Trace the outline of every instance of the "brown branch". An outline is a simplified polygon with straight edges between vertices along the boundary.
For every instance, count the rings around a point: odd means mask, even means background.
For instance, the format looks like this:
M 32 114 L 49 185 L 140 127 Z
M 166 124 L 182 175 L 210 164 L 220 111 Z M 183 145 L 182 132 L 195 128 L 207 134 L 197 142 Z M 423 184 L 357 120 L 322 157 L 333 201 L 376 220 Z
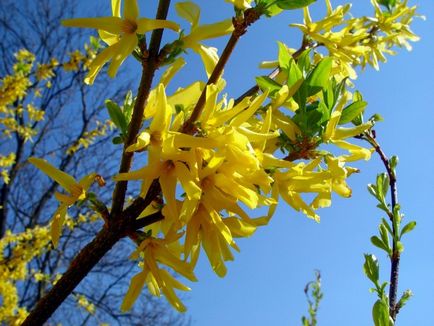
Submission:
M 66 298 L 80 282 L 112 247 L 121 238 L 120 234 L 116 228 L 107 229 L 103 228 L 97 235 L 92 242 L 85 246 L 74 259 L 68 269 L 57 283 L 53 287 L 38 303 L 28 316 L 22 325 L 25 326 L 36 326 L 43 325 Z
M 220 78 L 224 68 L 228 61 L 238 41 L 242 35 L 246 33 L 248 27 L 260 18 L 260 14 L 253 7 L 244 11 L 244 18 L 233 18 L 234 31 L 233 31 L 229 40 L 225 47 L 221 56 L 208 81 L 206 86 L 216 84 Z M 193 133 L 195 128 L 194 124 L 201 114 L 206 102 L 206 91 L 207 87 L 205 87 L 189 118 L 182 127 L 182 133 Z
M 131 122 L 129 126 L 127 138 L 125 142 L 119 173 L 123 173 L 128 172 L 131 166 L 133 156 L 134 152 L 127 152 L 125 149 L 135 142 L 140 129 L 142 125 L 142 121 L 144 112 L 145 104 L 150 92 L 155 72 L 159 68 L 158 55 L 164 29 L 155 30 L 152 34 L 149 49 L 149 54 L 142 62 L 143 68 L 141 81 L 139 86 L 138 93 L 132 116 Z M 127 181 L 119 181 L 116 184 L 113 194 L 113 201 L 111 213 L 111 219 L 116 218 L 121 212 L 124 205 L 127 188 Z M 156 15 L 156 19 L 165 20 L 167 16 L 170 5 L 170 0 L 160 0 Z

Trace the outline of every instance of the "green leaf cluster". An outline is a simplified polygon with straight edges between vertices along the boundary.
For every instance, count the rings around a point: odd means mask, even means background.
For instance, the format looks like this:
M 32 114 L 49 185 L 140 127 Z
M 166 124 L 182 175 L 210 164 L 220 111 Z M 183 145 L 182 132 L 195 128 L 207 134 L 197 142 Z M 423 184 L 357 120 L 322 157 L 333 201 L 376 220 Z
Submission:
M 110 119 L 120 132 L 119 136 L 114 137 L 112 141 L 115 144 L 119 144 L 123 143 L 126 139 L 128 132 L 128 127 L 131 120 L 133 110 L 135 101 L 130 90 L 126 95 L 124 102 L 122 106 L 120 106 L 115 102 L 109 99 L 105 101 L 105 103 Z
M 278 42 L 278 57 L 279 73 L 275 79 L 265 76 L 256 77 L 257 84 L 262 91 L 267 91 L 272 102 L 278 101 L 283 103 L 282 106 L 288 105 L 295 102 L 298 107 L 292 119 L 295 124 L 300 128 L 303 139 L 310 139 L 321 144 L 321 137 L 325 129 L 333 111 L 339 99 L 346 90 L 345 86 L 346 80 L 343 80 L 338 83 L 332 76 L 332 69 L 333 59 L 329 57 L 324 58 L 314 63 L 311 61 L 312 51 L 307 50 L 295 59 L 285 44 Z M 344 108 L 339 124 L 342 125 L 351 122 L 356 125 L 356 119 L 360 117 L 365 109 L 367 104 L 361 97 L 360 93 L 356 92 L 354 95 L 354 101 Z M 282 98 L 284 93 L 287 98 Z M 287 89 L 283 93 L 283 87 Z

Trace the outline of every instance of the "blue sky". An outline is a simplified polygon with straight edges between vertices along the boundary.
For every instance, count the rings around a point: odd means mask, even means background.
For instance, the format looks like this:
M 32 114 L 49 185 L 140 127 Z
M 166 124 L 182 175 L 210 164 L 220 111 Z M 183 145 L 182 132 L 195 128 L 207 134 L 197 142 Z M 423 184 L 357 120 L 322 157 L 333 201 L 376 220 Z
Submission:
M 193 291 L 186 296 L 186 304 L 194 325 L 224 325 L 228 326 L 249 325 L 300 325 L 301 315 L 306 313 L 307 306 L 303 291 L 305 284 L 314 279 L 314 269 L 321 270 L 324 296 L 318 316 L 320 325 L 371 325 L 371 307 L 377 297 L 368 291 L 370 284 L 362 272 L 363 254 L 369 252 L 377 255 L 382 268 L 381 279 L 388 280 L 389 262 L 386 256 L 371 245 L 369 239 L 376 231 L 382 214 L 375 206 L 374 199 L 367 193 L 366 184 L 374 182 L 376 174 L 384 170 L 375 154 L 371 161 L 358 164 L 362 172 L 349 180 L 354 193 L 351 199 L 342 199 L 335 196 L 332 207 L 320 211 L 321 223 L 316 223 L 282 204 L 268 226 L 258 230 L 251 239 L 237 240 L 242 253 L 235 255 L 235 261 L 228 263 L 228 275 L 222 280 L 213 273 L 205 256 L 201 257 L 196 271 L 199 281 L 190 285 Z M 404 239 L 405 250 L 402 256 L 399 293 L 410 287 L 415 295 L 399 315 L 397 325 L 434 325 L 434 315 L 430 313 L 434 288 L 432 273 L 434 269 L 434 217 L 432 212 L 434 176 L 432 169 L 434 165 L 433 126 L 434 114 L 431 96 L 433 89 L 432 75 L 434 71 L 433 56 L 434 26 L 431 15 L 434 11 L 434 3 L 430 1 L 410 1 L 411 5 L 420 3 L 419 12 L 427 16 L 427 21 L 416 19 L 412 28 L 421 38 L 411 53 L 401 50 L 377 71 L 369 68 L 361 74 L 355 84 L 369 104 L 366 114 L 381 113 L 385 120 L 376 126 L 378 138 L 386 153 L 399 155 L 398 180 L 399 198 L 407 220 L 416 219 L 418 224 L 416 230 Z M 277 52 L 277 39 L 297 49 L 302 37 L 288 24 L 301 21 L 301 11 L 285 13 L 272 19 L 264 19 L 254 25 L 242 39 L 225 71 L 229 96 L 237 97 L 254 83 L 254 75 L 267 73 L 257 69 L 259 61 L 275 59 Z M 212 22 L 231 16 L 231 7 L 222 0 L 206 1 L 197 1 L 203 7 L 202 22 Z M 204 78 L 203 67 L 195 55 L 179 76 L 179 87 L 196 78 Z M 368 0 L 354 1 L 352 12 L 355 16 L 373 13 Z M 310 8 L 314 17 L 319 18 L 324 12 L 324 3 L 320 0 Z M 223 40 L 213 43 L 221 48 L 225 44 Z M 133 68 L 136 72 L 139 66 L 130 59 Z M 333 0 L 334 6 L 345 2 Z
M 375 206 L 374 199 L 367 193 L 366 184 L 374 182 L 376 174 L 383 171 L 379 159 L 374 155 L 371 161 L 358 164 L 362 172 L 349 180 L 353 190 L 352 199 L 342 199 L 335 196 L 332 208 L 320 210 L 321 223 L 316 223 L 295 212 L 286 205 L 282 205 L 268 227 L 260 228 L 252 238 L 237 242 L 241 249 L 234 262 L 228 264 L 228 275 L 222 280 L 212 272 L 203 254 L 197 268 L 199 283 L 191 284 L 192 290 L 186 303 L 195 325 L 228 325 L 300 325 L 301 315 L 306 313 L 307 306 L 303 291 L 305 284 L 314 278 L 314 269 L 321 270 L 324 296 L 318 316 L 320 325 L 371 325 L 371 307 L 377 297 L 368 291 L 370 284 L 362 272 L 363 254 L 370 251 L 378 256 L 382 269 L 381 278 L 387 281 L 389 272 L 389 262 L 386 256 L 371 245 L 369 239 L 376 231 L 382 214 Z M 420 2 L 419 12 L 427 16 L 427 21 L 415 20 L 413 29 L 422 39 L 415 44 L 412 53 L 401 50 L 377 71 L 369 68 L 354 82 L 369 103 L 366 114 L 381 113 L 385 120 L 376 126 L 378 138 L 387 153 L 399 155 L 400 161 L 398 172 L 399 198 L 407 218 L 417 220 L 418 226 L 404 241 L 406 249 L 402 256 L 399 293 L 410 287 L 415 295 L 399 315 L 397 325 L 434 325 L 434 315 L 427 313 L 432 305 L 434 284 L 431 280 L 434 263 L 434 218 L 431 207 L 434 191 L 433 159 L 434 115 L 430 94 L 432 90 L 434 26 L 430 15 L 434 10 L 434 3 L 430 1 L 409 1 L 412 5 Z M 301 21 L 301 12 L 290 12 L 268 20 L 263 20 L 251 28 L 241 41 L 225 71 L 229 94 L 235 97 L 251 86 L 255 75 L 265 73 L 257 70 L 258 62 L 276 58 L 276 41 L 280 40 L 292 47 L 299 47 L 301 37 L 295 30 L 288 27 L 289 23 Z M 204 21 L 214 21 L 224 16 L 228 6 L 222 1 L 202 2 Z M 369 1 L 355 1 L 351 12 L 355 15 L 372 13 Z M 319 1 L 311 6 L 312 16 L 319 18 L 324 12 L 324 3 Z M 346 2 L 332 1 L 333 6 Z

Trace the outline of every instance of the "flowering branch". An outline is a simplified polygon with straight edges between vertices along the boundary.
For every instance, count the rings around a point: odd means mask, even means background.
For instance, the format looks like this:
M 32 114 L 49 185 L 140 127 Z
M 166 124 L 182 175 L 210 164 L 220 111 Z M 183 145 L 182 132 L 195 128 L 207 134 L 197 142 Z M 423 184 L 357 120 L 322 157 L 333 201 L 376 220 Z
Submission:
M 228 61 L 240 37 L 246 33 L 248 27 L 260 18 L 260 14 L 253 8 L 245 10 L 243 18 L 233 18 L 234 31 L 233 31 L 229 40 L 224 49 L 222 54 L 207 83 L 207 86 L 217 83 L 222 73 L 224 68 Z M 194 130 L 194 124 L 200 115 L 205 105 L 206 99 L 206 92 L 207 88 L 205 87 L 201 94 L 199 99 L 194 108 L 190 117 L 184 124 L 182 128 L 182 133 L 192 133 Z
M 142 125 L 142 119 L 144 112 L 145 104 L 150 92 L 155 72 L 159 66 L 158 54 L 159 52 L 163 33 L 163 29 L 158 29 L 153 31 L 149 47 L 148 56 L 142 60 L 142 67 L 143 65 L 142 75 L 131 121 L 128 131 L 127 139 L 125 142 L 119 173 L 124 173 L 129 171 L 134 153 L 126 151 L 127 148 L 135 142 L 140 129 Z M 119 181 L 116 185 L 113 195 L 113 206 L 111 212 L 112 218 L 118 216 L 122 209 L 124 204 L 127 187 L 127 181 Z M 170 0 L 160 0 L 156 15 L 156 19 L 165 20 L 167 16 L 170 5 Z

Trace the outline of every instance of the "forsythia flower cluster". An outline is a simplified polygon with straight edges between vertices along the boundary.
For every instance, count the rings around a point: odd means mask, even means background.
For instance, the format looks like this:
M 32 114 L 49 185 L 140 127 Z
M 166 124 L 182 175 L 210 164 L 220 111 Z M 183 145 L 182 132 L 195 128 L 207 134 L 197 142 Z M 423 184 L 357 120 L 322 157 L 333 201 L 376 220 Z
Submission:
M 22 233 L 14 234 L 7 232 L 5 236 L 0 241 L 0 298 L 2 298 L 2 304 L 0 308 L 0 324 L 19 325 L 23 322 L 27 315 L 27 309 L 18 306 L 19 298 L 16 283 L 25 279 L 28 273 L 27 266 L 31 260 L 46 251 L 50 243 L 49 229 L 46 227 L 37 227 L 29 229 Z
M 2 301 L 0 308 L 0 324 L 15 325 L 21 325 L 28 313 L 25 308 L 19 306 L 19 283 L 31 277 L 37 282 L 41 282 L 54 285 L 60 277 L 60 274 L 52 275 L 48 275 L 38 270 L 32 269 L 29 272 L 29 263 L 35 258 L 40 256 L 52 248 L 50 244 L 52 240 L 49 226 L 40 227 L 40 225 L 20 233 L 13 234 L 8 230 L 5 235 L 0 241 L 0 297 Z M 81 215 L 77 220 L 73 220 L 71 217 L 67 216 L 65 222 L 71 229 L 79 224 L 82 224 L 94 221 L 94 217 L 88 215 Z M 96 308 L 82 296 L 77 296 L 77 303 L 91 313 Z
M 280 198 L 294 209 L 317 221 L 319 208 L 330 206 L 333 192 L 345 198 L 352 195 L 346 179 L 358 169 L 347 166 L 348 162 L 370 159 L 371 151 L 348 140 L 372 128 L 372 122 L 363 122 L 360 117 L 365 104 L 359 95 L 346 89 L 346 76 L 354 77 L 353 66 L 367 62 L 376 66 L 377 59 L 392 46 L 406 44 L 406 39 L 415 40 L 407 27 L 415 10 L 408 10 L 404 1 L 387 17 L 376 8 L 376 19 L 343 19 L 350 6 L 341 6 L 334 10 L 327 0 L 328 12 L 324 20 L 314 23 L 305 8 L 305 23 L 296 25 L 305 35 L 327 47 L 331 57 L 305 52 L 302 64 L 292 58 L 292 52 L 280 43 L 278 64 L 281 71 L 278 80 L 257 79 L 262 93 L 235 101 L 222 94 L 225 82 L 221 80 L 209 86 L 199 81 L 168 94 L 167 85 L 183 64 L 183 58 L 175 59 L 148 97 L 143 118 L 145 128 L 134 143 L 125 150 L 138 153 L 148 162 L 136 170 L 116 175 L 115 180 L 141 181 L 140 198 L 147 195 L 155 179 L 161 186 L 162 202 L 154 201 L 139 217 L 144 218 L 160 209 L 165 218 L 146 231 L 132 257 L 141 260 L 142 271 L 133 278 L 121 309 L 128 310 L 137 298 L 145 283 L 151 293 L 158 296 L 162 293 L 177 310 L 186 310 L 174 290 L 190 290 L 167 271 L 166 267 L 192 281 L 197 280 L 193 272 L 202 248 L 216 274 L 222 278 L 227 272 L 225 262 L 234 259 L 232 250 L 239 251 L 235 238 L 252 236 L 258 227 L 268 223 Z M 139 36 L 155 29 L 164 28 L 179 31 L 175 22 L 138 18 L 137 0 L 125 0 L 122 17 L 120 0 L 112 0 L 113 17 L 71 19 L 63 23 L 68 26 L 96 28 L 107 46 L 92 62 L 86 82 L 91 84 L 104 64 L 111 60 L 107 73 L 113 77 L 124 59 L 132 52 L 138 53 Z M 191 24 L 191 33 L 185 36 L 182 32 L 177 44 L 184 49 L 190 48 L 201 55 L 208 75 L 212 72 L 218 59 L 216 50 L 203 45 L 199 41 L 228 34 L 232 29 L 226 21 L 209 25 L 199 25 L 200 8 L 191 2 L 179 2 L 177 12 Z M 59 216 L 65 216 L 67 207 L 85 198 L 94 174 L 79 182 L 44 161 L 34 158 L 30 161 L 59 183 L 69 194 L 55 194 L 61 205 L 55 215 L 56 222 L 55 241 L 57 242 L 62 222 Z M 185 129 L 191 115 L 197 111 L 199 98 L 204 91 L 207 98 L 191 133 Z M 230 1 L 240 9 L 250 7 L 250 1 Z M 261 207 L 267 208 L 262 216 L 252 217 L 252 211 Z M 333 28 L 343 24 L 343 29 L 337 33 Z M 374 37 L 379 30 L 386 35 Z M 336 68 L 346 64 L 346 71 Z
M 105 123 L 98 122 L 97 120 L 95 129 L 88 131 L 83 133 L 83 136 L 79 138 L 77 142 L 70 146 L 67 150 L 67 154 L 72 154 L 76 152 L 81 148 L 88 148 L 94 142 L 96 138 L 100 137 L 105 136 L 110 129 L 111 129 L 112 125 L 110 121 L 106 121 Z
M 416 14 L 416 6 L 408 7 L 408 1 L 398 1 L 395 7 L 389 12 L 381 8 L 377 0 L 370 0 L 376 12 L 374 17 L 366 17 L 354 18 L 349 13 L 352 4 L 341 5 L 333 9 L 330 0 L 326 0 L 327 10 L 326 16 L 317 22 L 312 20 L 308 7 L 304 8 L 304 24 L 290 24 L 302 30 L 303 34 L 319 44 L 326 47 L 332 57 L 336 58 L 349 77 L 353 78 L 357 77 L 354 67 L 359 65 L 364 67 L 368 64 L 379 70 L 379 61 L 386 62 L 385 54 L 393 55 L 396 53 L 391 49 L 395 46 L 411 49 L 410 41 L 418 41 L 419 37 L 411 31 L 410 25 Z
M 25 141 L 31 140 L 37 134 L 38 122 L 44 120 L 45 111 L 36 105 L 37 99 L 40 95 L 41 89 L 51 87 L 51 81 L 55 75 L 55 69 L 60 66 L 66 71 L 75 71 L 79 69 L 86 69 L 95 56 L 95 52 L 98 47 L 97 41 L 91 39 L 91 45 L 85 45 L 85 53 L 78 51 L 71 53 L 69 60 L 59 64 L 57 60 L 53 58 L 47 63 L 36 63 L 36 59 L 34 55 L 27 50 L 23 49 L 19 51 L 15 54 L 16 62 L 13 66 L 13 70 L 11 74 L 3 77 L 0 82 L 0 138 L 8 138 L 16 134 Z M 79 139 L 75 145 L 69 149 L 71 153 L 77 150 L 81 147 L 87 147 L 99 136 L 105 135 L 108 126 L 105 124 L 97 124 L 96 129 L 85 133 L 82 139 Z M 0 154 L 0 175 L 5 183 L 9 183 L 9 176 L 8 169 L 15 161 L 15 154 L 10 153 L 8 154 Z

